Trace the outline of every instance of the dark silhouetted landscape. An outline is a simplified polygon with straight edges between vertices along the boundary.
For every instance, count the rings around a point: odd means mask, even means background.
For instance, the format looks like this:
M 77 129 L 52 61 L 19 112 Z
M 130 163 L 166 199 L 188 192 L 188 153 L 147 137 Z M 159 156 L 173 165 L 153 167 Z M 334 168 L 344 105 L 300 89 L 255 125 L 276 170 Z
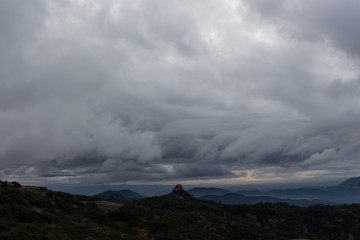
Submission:
M 249 240 L 278 239 L 323 239 L 344 240 L 360 238 L 360 204 L 334 205 L 316 204 L 305 207 L 293 206 L 300 205 L 297 201 L 279 201 L 279 199 L 268 197 L 247 197 L 234 193 L 226 193 L 213 200 L 209 195 L 200 198 L 193 196 L 188 192 L 195 192 L 205 194 L 213 193 L 224 194 L 219 188 L 198 188 L 187 192 L 179 185 L 175 186 L 172 192 L 166 195 L 149 197 L 145 198 L 137 193 L 128 190 L 120 191 L 108 191 L 93 197 L 81 195 L 76 195 L 50 190 L 44 187 L 24 186 L 16 182 L 0 181 L 0 239 L 140 239 L 245 239 Z M 355 179 L 351 179 L 340 186 L 350 182 L 353 187 L 358 188 Z M 220 203 L 229 201 L 231 205 Z M 247 201 L 240 204 L 236 201 Z

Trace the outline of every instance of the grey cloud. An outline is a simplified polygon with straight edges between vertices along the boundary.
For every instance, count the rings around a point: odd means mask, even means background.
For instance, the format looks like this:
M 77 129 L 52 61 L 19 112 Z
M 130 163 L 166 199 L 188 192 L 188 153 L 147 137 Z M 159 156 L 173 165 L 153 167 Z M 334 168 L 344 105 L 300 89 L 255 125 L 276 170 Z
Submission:
M 273 0 L 264 2 L 256 0 L 254 1 L 245 1 L 248 6 L 259 13 L 263 17 L 278 24 L 280 29 L 294 39 L 298 40 L 317 41 L 324 42 L 328 41 L 343 50 L 348 54 L 356 57 L 360 57 L 360 49 L 357 43 L 360 37 L 360 31 L 356 24 L 360 19 L 358 12 L 360 6 L 358 2 L 350 0 L 342 1 L 338 1 L 334 0 L 328 1 L 323 0 L 314 2 L 302 1 L 290 1 L 286 0 L 278 1 Z
M 343 99 L 348 100 L 356 99 L 359 95 L 360 91 L 360 80 L 358 79 L 354 79 L 348 82 L 344 82 L 340 80 L 335 81 L 330 85 L 328 86 L 327 93 L 329 97 L 334 99 L 339 100 Z
M 313 154 L 301 164 L 305 165 L 311 165 L 327 163 L 329 161 L 337 157 L 337 154 L 335 149 L 331 148 L 332 149 L 325 149 L 320 153 L 315 153 Z
M 0 19 L 0 64 L 0 178 L 19 178 L 42 182 L 105 183 L 178 179 L 213 179 L 234 177 L 234 171 L 245 171 L 265 167 L 273 167 L 279 171 L 295 172 L 302 169 L 334 171 L 335 166 L 345 171 L 358 159 L 360 141 L 360 114 L 356 107 L 359 102 L 359 75 L 357 59 L 341 55 L 337 50 L 358 54 L 354 44 L 358 31 L 339 29 L 333 8 L 343 9 L 341 27 L 358 18 L 350 7 L 355 8 L 354 2 L 342 6 L 332 1 L 328 8 L 323 2 L 306 5 L 300 0 L 297 7 L 289 1 L 275 2 L 240 1 L 237 9 L 224 2 L 155 1 L 73 1 L 55 2 L 35 1 L 30 4 L 2 0 Z M 244 3 L 250 11 L 244 11 Z

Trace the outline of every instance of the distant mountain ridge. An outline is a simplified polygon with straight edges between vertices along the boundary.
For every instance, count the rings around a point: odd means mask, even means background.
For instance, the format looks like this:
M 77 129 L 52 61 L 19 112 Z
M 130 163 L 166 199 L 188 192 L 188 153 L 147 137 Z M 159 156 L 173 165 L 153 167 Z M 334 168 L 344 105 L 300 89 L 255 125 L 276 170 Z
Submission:
M 200 196 L 201 199 L 210 200 L 221 203 L 226 204 L 234 205 L 239 204 L 246 204 L 269 203 L 286 203 L 290 205 L 305 207 L 313 205 L 320 204 L 335 205 L 335 203 L 329 201 L 323 200 L 315 200 L 295 199 L 297 200 L 291 199 L 283 199 L 270 196 L 247 196 L 237 193 L 230 193 L 219 196 L 211 195 Z
M 225 189 L 213 187 L 196 187 L 198 188 L 193 188 L 189 190 L 188 189 L 188 194 L 189 193 L 194 196 L 199 197 L 206 195 L 223 195 L 229 193 L 230 193 L 230 191 Z
M 341 203 L 360 203 L 360 177 L 355 177 L 346 180 L 336 186 L 331 187 L 315 188 L 314 187 L 310 188 L 302 187 L 304 188 L 282 189 L 274 189 L 263 192 L 255 189 L 249 190 L 244 190 L 232 192 L 224 189 L 212 187 L 200 187 L 191 189 L 187 192 L 199 198 L 227 204 L 256 204 L 262 202 L 276 203 L 283 202 L 297 206 L 309 206 L 319 204 L 333 205 Z
M 134 200 L 145 198 L 145 197 L 136 192 L 134 192 L 130 190 L 124 189 L 126 190 L 115 191 L 109 190 L 95 195 L 95 196 L 107 201 L 114 202 L 123 203 L 123 204 L 128 202 Z
M 344 189 L 360 191 L 360 176 L 358 177 L 356 177 L 348 179 L 338 185 L 338 187 Z
M 297 206 L 309 206 L 317 204 L 325 204 L 330 205 L 348 203 L 360 203 L 360 177 L 355 177 L 346 180 L 336 186 L 326 187 L 319 187 L 280 189 L 274 189 L 266 191 L 260 191 L 255 189 L 236 191 L 232 192 L 226 189 L 214 187 L 198 187 L 190 189 L 187 192 L 181 187 L 177 193 L 179 195 L 183 194 L 184 195 L 189 194 L 198 198 L 220 202 L 227 204 L 254 204 L 262 202 L 267 202 L 272 203 L 283 202 Z M 127 189 L 119 191 L 113 191 L 109 190 L 96 195 L 95 196 L 108 201 L 120 203 L 127 203 L 131 201 L 145 198 L 145 197 L 136 192 Z
M 341 204 L 360 203 L 360 177 L 355 177 L 346 180 L 335 186 L 321 187 L 305 187 L 301 188 L 279 189 L 274 189 L 265 191 L 251 190 L 245 190 L 237 191 L 236 193 L 247 196 L 255 196 L 259 197 L 263 196 L 272 197 L 278 198 L 288 203 L 297 205 L 299 199 L 301 201 L 305 200 L 316 203 L 329 204 Z

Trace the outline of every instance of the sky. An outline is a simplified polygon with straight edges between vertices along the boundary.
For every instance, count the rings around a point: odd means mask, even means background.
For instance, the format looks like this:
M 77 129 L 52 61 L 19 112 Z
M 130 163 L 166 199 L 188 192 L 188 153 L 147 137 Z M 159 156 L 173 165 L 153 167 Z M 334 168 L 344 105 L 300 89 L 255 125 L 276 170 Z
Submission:
M 110 0 L 102 1 L 88 0 L 34 1 L 0 0 L 0 179 L 35 184 L 161 184 L 178 182 L 192 184 L 234 184 L 303 181 L 317 181 L 360 176 L 360 14 L 360 2 L 355 0 L 320 0 L 316 1 L 294 0 L 198 0 Z

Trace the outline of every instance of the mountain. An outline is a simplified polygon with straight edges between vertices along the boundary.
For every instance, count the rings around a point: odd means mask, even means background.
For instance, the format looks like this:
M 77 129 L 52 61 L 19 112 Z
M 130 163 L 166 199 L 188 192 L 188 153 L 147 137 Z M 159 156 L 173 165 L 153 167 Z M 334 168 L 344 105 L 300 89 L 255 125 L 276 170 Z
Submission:
M 339 204 L 343 204 L 360 203 L 360 176 L 355 178 L 350 178 L 336 186 L 322 187 L 314 188 L 303 188 L 281 189 L 274 189 L 266 191 L 249 190 L 245 190 L 234 192 L 246 196 L 265 196 L 277 198 L 284 200 L 290 204 L 298 205 L 299 202 L 289 201 L 287 200 L 298 200 L 305 201 L 303 200 L 311 201 L 317 203 L 330 204 L 334 203 Z M 300 202 L 301 204 L 305 203 L 305 206 L 309 204 L 305 202 Z
M 324 196 L 330 193 L 328 191 L 324 189 L 310 188 L 297 188 L 295 189 L 282 189 L 276 190 L 278 189 L 268 191 L 267 194 L 275 195 L 280 196 L 287 197 L 292 196 L 305 197 L 309 197 L 322 195 Z
M 231 192 L 228 190 L 223 189 L 219 188 L 211 187 L 196 187 L 198 188 L 194 188 L 187 191 L 194 196 L 199 197 L 206 195 L 223 195 Z
M 130 190 L 113 191 L 109 190 L 104 192 L 103 192 L 96 195 L 95 196 L 107 201 L 114 202 L 122 203 L 126 203 L 133 200 L 145 198 L 145 197 L 137 193 Z
M 300 206 L 304 207 L 313 205 L 320 204 L 334 205 L 335 203 L 323 200 L 308 200 L 300 199 L 296 200 L 290 199 L 282 199 L 269 196 L 246 196 L 236 193 L 230 193 L 219 196 L 211 195 L 208 195 L 200 197 L 201 199 L 210 200 L 218 202 L 225 204 L 229 204 L 233 205 L 238 204 L 246 204 L 269 203 L 285 203 L 296 206 Z
M 98 198 L 78 195 L 73 195 L 61 192 L 51 191 L 44 187 L 30 186 L 23 186 L 16 182 L 12 182 L 0 181 L 0 239 L 4 240 L 13 239 L 15 240 L 28 239 L 36 240 L 45 239 L 59 240 L 64 239 L 105 239 L 134 239 L 131 234 L 123 233 L 124 237 L 119 238 L 121 231 L 114 228 L 107 216 L 111 212 L 115 211 L 124 205 L 121 204 L 101 201 Z M 119 229 L 125 229 L 121 224 L 117 224 Z
M 113 202 L 121 203 L 124 204 L 129 202 L 130 200 L 126 198 L 119 194 L 104 195 L 98 194 L 99 195 L 95 195 L 95 197 L 98 197 L 106 201 Z
M 142 199 L 123 205 L 100 200 L 96 197 L 73 195 L 61 192 L 52 191 L 42 187 L 30 186 L 23 186 L 15 182 L 0 182 L 0 239 L 32 239 L 36 240 L 45 239 L 59 240 L 64 239 L 127 239 L 131 240 L 150 239 L 220 239 L 229 240 L 233 239 L 252 240 L 279 240 L 298 239 L 337 240 L 360 239 L 360 204 L 333 206 L 317 205 L 304 208 L 281 203 L 263 203 L 252 205 L 239 205 L 231 206 L 197 198 L 191 195 L 178 184 L 169 194 Z
M 251 189 L 253 190 L 243 190 L 237 191 L 234 193 L 242 194 L 240 195 L 253 196 L 259 196 L 264 194 L 260 191 L 256 189 Z
M 126 190 L 114 191 L 109 190 L 102 193 L 96 195 L 96 196 L 101 197 L 108 197 L 112 195 L 120 195 L 124 197 L 124 198 L 131 199 L 140 199 L 145 198 L 145 197 L 136 192 L 130 190 L 124 189 Z
M 337 186 L 329 187 L 281 189 L 274 189 L 266 191 L 260 191 L 255 189 L 249 190 L 243 190 L 235 192 L 231 192 L 225 189 L 213 187 L 199 187 L 188 190 L 188 193 L 196 197 L 208 200 L 225 203 L 226 204 L 255 204 L 261 202 L 271 202 L 269 203 L 285 202 L 291 205 L 302 206 L 308 206 L 318 204 L 325 204 L 330 205 L 348 203 L 360 203 L 360 177 L 348 179 Z M 138 193 L 127 190 L 123 190 L 121 191 L 107 191 L 96 195 L 96 196 L 108 201 L 122 203 L 126 203 L 133 200 L 145 198 Z
M 360 191 L 360 176 L 358 177 L 356 177 L 348 179 L 338 185 L 338 186 L 340 189 L 351 190 Z
M 165 234 L 169 240 L 173 235 L 175 239 L 262 239 L 282 240 L 289 239 L 331 239 L 335 240 L 346 239 L 358 239 L 360 236 L 360 224 L 357 219 L 360 214 L 360 205 L 340 206 L 331 206 L 319 205 L 311 206 L 306 208 L 302 207 L 291 206 L 285 203 L 261 203 L 253 205 L 238 205 L 230 206 L 207 200 L 196 198 L 178 186 L 172 192 L 166 195 L 147 198 L 130 203 L 119 209 L 122 214 L 128 211 L 135 213 L 139 217 L 146 213 L 146 222 L 142 225 L 150 227 L 145 227 L 155 239 L 160 239 Z M 125 218 L 119 215 L 119 219 Z
M 182 186 L 183 185 L 178 184 L 173 188 L 173 192 L 172 190 L 171 195 L 173 195 L 177 197 L 178 198 L 185 199 L 185 198 L 189 200 L 189 199 L 193 199 L 193 196 L 189 193 L 184 190 Z
M 313 200 L 320 199 L 330 201 L 338 202 L 342 202 L 343 200 L 336 191 L 335 189 L 327 188 L 297 188 L 293 189 L 276 189 L 265 192 L 264 192 L 260 195 L 263 195 L 275 197 L 283 199 L 300 199 Z

